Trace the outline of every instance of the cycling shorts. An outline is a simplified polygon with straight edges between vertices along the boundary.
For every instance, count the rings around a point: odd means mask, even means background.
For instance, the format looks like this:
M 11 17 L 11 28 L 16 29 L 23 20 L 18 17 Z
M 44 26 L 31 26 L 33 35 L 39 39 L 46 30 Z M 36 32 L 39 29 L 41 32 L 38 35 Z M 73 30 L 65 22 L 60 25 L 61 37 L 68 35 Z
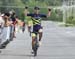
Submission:
M 43 32 L 43 29 L 41 25 L 34 25 L 33 28 L 32 36 L 36 36 L 37 34 L 38 33 Z

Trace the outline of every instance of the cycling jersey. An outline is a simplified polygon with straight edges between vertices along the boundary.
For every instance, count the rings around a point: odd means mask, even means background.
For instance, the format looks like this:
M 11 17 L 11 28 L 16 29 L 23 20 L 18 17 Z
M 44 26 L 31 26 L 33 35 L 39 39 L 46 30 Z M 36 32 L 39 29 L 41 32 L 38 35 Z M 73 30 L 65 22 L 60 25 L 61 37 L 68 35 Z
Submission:
M 35 14 L 27 14 L 27 16 L 31 16 L 32 22 L 33 20 L 33 25 L 41 25 L 41 17 L 48 17 L 46 15 L 42 14 L 37 14 L 33 13 Z
M 42 14 L 37 14 L 33 13 L 35 14 L 27 14 L 27 16 L 31 16 L 31 17 L 33 24 L 33 33 L 35 33 L 39 32 L 40 29 L 42 29 L 41 22 L 42 19 L 40 18 L 44 17 L 48 17 L 46 15 Z
M 29 16 L 25 16 L 25 22 L 27 22 L 31 19 L 30 18 Z

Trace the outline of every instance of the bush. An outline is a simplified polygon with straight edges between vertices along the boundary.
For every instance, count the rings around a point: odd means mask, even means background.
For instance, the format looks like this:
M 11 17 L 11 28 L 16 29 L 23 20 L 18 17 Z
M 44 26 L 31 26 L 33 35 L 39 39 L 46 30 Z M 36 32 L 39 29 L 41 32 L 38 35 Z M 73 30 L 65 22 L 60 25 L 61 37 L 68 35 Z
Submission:
M 66 23 L 73 24 L 75 25 L 75 18 L 72 16 L 71 16 L 67 18 Z

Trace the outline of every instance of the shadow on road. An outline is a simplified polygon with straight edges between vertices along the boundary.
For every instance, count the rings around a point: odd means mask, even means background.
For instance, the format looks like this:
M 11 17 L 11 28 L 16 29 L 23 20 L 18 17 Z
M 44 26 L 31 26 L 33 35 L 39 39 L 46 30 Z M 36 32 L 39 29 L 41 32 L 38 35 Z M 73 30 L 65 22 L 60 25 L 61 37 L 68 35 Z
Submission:
M 0 56 L 20 56 L 29 57 L 33 57 L 33 55 L 29 55 L 28 53 L 28 55 L 20 54 L 0 54 Z

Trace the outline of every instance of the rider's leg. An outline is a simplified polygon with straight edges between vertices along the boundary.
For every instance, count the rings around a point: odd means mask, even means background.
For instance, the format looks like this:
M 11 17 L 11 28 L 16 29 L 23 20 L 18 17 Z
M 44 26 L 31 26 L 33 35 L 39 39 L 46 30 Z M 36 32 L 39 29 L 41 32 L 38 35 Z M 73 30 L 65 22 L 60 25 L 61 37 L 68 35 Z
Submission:
M 23 24 L 23 27 L 25 27 L 25 21 Z
M 28 32 L 30 32 L 31 28 L 31 26 L 28 26 Z
M 43 29 L 40 29 L 39 32 L 39 41 L 41 41 L 43 33 Z
M 36 34 L 34 33 L 32 33 L 32 48 L 33 50 L 33 46 L 35 42 L 34 42 L 36 38 Z

